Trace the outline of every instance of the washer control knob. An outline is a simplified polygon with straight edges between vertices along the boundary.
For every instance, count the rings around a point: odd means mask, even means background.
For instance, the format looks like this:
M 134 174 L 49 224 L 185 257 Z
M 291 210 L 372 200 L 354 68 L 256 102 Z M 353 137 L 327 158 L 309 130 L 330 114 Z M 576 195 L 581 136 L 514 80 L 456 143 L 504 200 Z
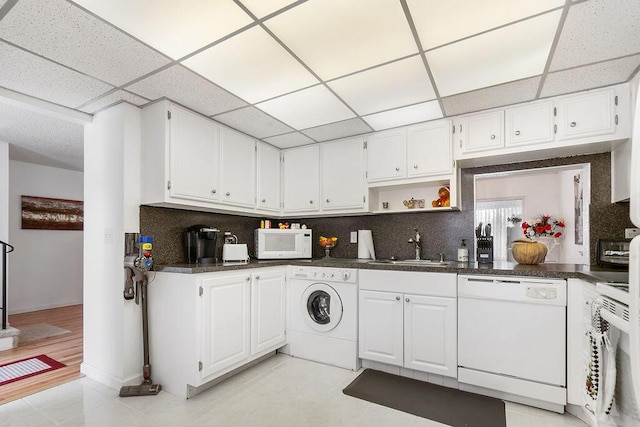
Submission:
M 342 272 L 342 279 L 345 281 L 349 280 L 350 276 L 350 272 L 346 271 Z
M 316 277 L 317 276 L 317 272 L 315 271 L 313 271 L 312 274 L 313 277 Z
M 330 278 L 334 278 L 335 274 L 333 273 L 331 273 L 327 276 Z

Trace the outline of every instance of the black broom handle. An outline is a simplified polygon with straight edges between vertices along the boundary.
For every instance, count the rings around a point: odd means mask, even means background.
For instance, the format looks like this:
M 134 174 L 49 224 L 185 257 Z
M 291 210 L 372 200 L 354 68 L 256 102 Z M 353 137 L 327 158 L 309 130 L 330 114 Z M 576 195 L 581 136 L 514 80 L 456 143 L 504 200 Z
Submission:
M 6 255 L 14 250 L 13 246 L 5 242 L 0 240 L 0 244 L 2 244 L 2 308 L 2 330 L 5 330 L 7 326 L 7 313 L 6 309 L 7 303 L 7 274 L 6 263 L 7 257 Z M 8 246 L 9 250 L 6 250 Z

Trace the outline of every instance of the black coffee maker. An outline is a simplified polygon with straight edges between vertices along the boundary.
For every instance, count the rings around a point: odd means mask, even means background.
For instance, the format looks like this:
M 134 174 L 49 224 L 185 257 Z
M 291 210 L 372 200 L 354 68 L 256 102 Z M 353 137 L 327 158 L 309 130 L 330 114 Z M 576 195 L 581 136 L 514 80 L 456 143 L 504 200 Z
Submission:
M 186 230 L 184 239 L 185 249 L 185 254 L 186 262 L 192 264 L 212 264 L 217 262 L 217 239 L 219 230 L 213 227 L 205 225 L 193 225 Z

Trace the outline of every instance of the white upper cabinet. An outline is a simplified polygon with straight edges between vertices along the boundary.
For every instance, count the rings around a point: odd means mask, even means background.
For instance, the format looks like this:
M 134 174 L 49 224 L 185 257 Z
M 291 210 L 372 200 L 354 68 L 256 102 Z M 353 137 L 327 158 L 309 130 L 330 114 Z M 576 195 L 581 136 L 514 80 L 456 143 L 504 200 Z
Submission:
M 363 210 L 365 206 L 365 158 L 363 138 L 354 138 L 347 140 L 321 144 L 320 149 L 321 176 L 322 200 L 321 205 L 323 210 Z
M 447 121 L 429 122 L 407 128 L 407 173 L 408 177 L 415 177 L 444 174 L 448 174 L 452 172 L 452 126 L 451 121 Z
M 318 211 L 320 207 L 319 199 L 320 193 L 320 180 L 319 149 L 319 145 L 309 145 L 303 147 L 291 149 L 283 151 L 283 184 L 284 212 L 303 212 Z
M 258 142 L 257 149 L 257 206 L 260 210 L 277 212 L 280 208 L 280 150 L 265 143 Z
M 380 132 L 370 135 L 367 139 L 367 176 L 369 182 L 381 181 L 406 177 L 406 165 L 407 161 L 406 152 L 406 129 L 402 129 L 395 129 L 390 131 Z
M 505 113 L 506 139 L 505 145 L 508 147 L 538 143 L 543 143 L 552 141 L 554 137 L 553 128 L 553 101 L 544 101 L 507 109 Z
M 256 196 L 256 142 L 251 138 L 230 129 L 223 127 L 221 133 L 221 201 L 230 204 L 248 207 L 254 207 Z
M 471 153 L 485 151 L 504 147 L 503 131 L 504 127 L 504 111 L 493 111 L 479 114 L 464 116 L 457 120 L 455 132 L 458 148 L 461 154 Z
M 570 139 L 610 134 L 616 132 L 617 119 L 615 106 L 617 103 L 617 99 L 614 89 L 606 89 L 572 96 L 559 99 L 557 105 L 558 110 L 557 127 L 558 139 Z
M 219 198 L 220 131 L 220 126 L 216 123 L 197 114 L 176 105 L 171 105 L 169 110 L 170 146 L 171 153 L 170 182 L 170 193 L 171 197 L 190 198 L 216 202 Z

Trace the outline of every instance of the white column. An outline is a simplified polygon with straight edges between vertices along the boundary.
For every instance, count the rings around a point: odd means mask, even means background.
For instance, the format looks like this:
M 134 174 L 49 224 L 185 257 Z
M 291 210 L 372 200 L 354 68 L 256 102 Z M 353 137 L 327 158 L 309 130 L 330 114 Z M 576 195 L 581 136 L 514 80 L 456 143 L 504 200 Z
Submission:
M 84 159 L 84 356 L 81 372 L 92 378 L 117 389 L 124 384 L 134 384 L 141 381 L 143 364 L 140 308 L 132 301 L 125 301 L 123 297 L 124 279 L 123 261 L 124 253 L 124 232 L 139 232 L 141 121 L 140 109 L 123 103 L 95 115 L 92 123 L 85 124 Z

